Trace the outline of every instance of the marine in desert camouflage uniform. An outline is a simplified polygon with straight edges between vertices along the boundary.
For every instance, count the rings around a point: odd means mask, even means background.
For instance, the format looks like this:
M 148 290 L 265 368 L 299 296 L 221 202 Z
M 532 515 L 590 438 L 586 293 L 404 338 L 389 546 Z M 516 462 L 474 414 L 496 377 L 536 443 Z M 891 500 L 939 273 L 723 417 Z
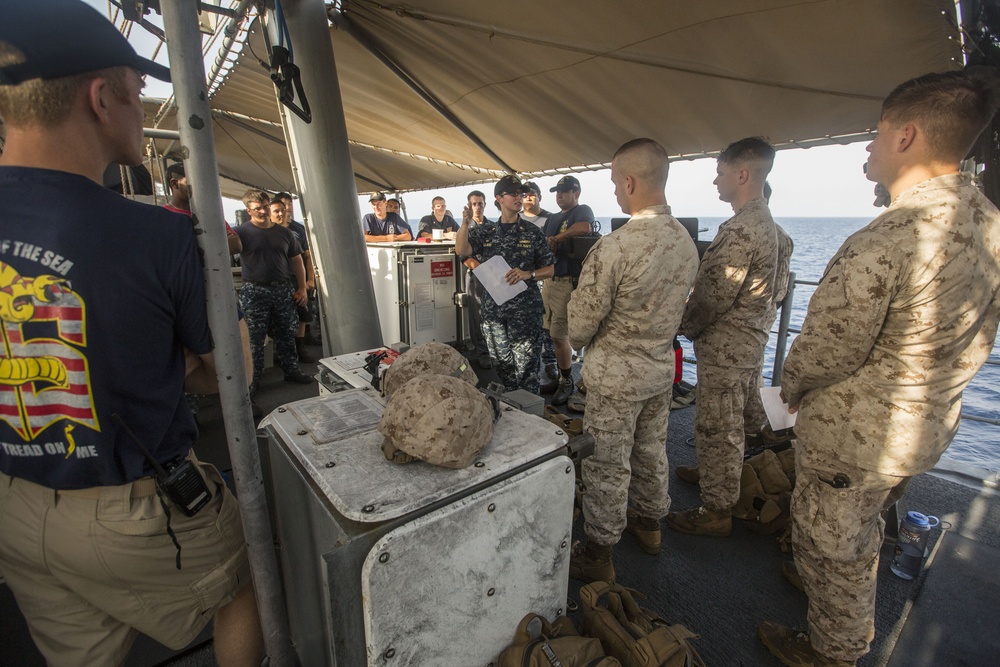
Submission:
M 794 244 L 791 238 L 779 224 L 775 223 L 777 238 L 777 268 L 773 293 L 771 313 L 768 319 L 767 329 L 771 330 L 777 318 L 777 309 L 787 296 L 790 276 L 790 261 L 794 248 Z M 744 429 L 748 436 L 766 433 L 767 419 L 760 393 L 763 383 L 762 373 L 763 367 L 763 357 L 761 357 L 761 364 L 752 378 L 743 412 L 744 420 Z M 769 202 L 771 191 L 769 186 L 765 184 L 765 200 Z
M 582 476 L 588 490 L 583 500 L 587 548 L 571 558 L 571 576 L 589 580 L 614 580 L 610 551 L 626 527 L 626 506 L 631 496 L 636 516 L 628 522 L 637 523 L 641 541 L 650 553 L 659 551 L 659 520 L 669 508 L 668 471 L 665 444 L 675 362 L 672 341 L 682 315 L 685 300 L 697 271 L 697 252 L 689 234 L 671 214 L 664 192 L 668 169 L 667 154 L 660 144 L 648 139 L 637 139 L 622 146 L 613 158 L 611 175 L 619 205 L 631 216 L 627 224 L 599 240 L 588 255 L 568 307 L 570 343 L 577 349 L 588 347 L 582 374 L 588 386 L 588 405 L 583 427 L 595 437 L 595 452 L 582 463 Z
M 767 621 L 757 634 L 785 664 L 851 665 L 868 651 L 873 634 L 877 567 L 884 526 L 880 511 L 889 492 L 904 479 L 930 469 L 949 445 L 959 425 L 962 391 L 992 351 L 1000 312 L 1000 214 L 958 167 L 1000 103 L 1000 81 L 996 75 L 966 71 L 926 75 L 900 85 L 884 102 L 876 139 L 869 145 L 868 178 L 884 185 L 893 199 L 889 209 L 868 226 L 850 237 L 832 259 L 809 305 L 802 332 L 791 347 L 782 376 L 783 395 L 793 411 L 798 408 L 797 484 L 792 498 L 792 539 L 796 565 L 809 598 L 807 635 Z
M 778 253 L 776 227 L 763 196 L 763 187 L 773 163 L 774 149 L 761 138 L 747 138 L 730 145 L 719 155 L 716 183 L 720 198 L 733 206 L 735 215 L 720 226 L 719 231 L 705 253 L 681 325 L 681 333 L 693 341 L 697 360 L 698 394 L 695 418 L 695 436 L 703 506 L 667 516 L 670 527 L 684 533 L 725 536 L 731 531 L 731 512 L 738 499 L 745 440 L 743 409 L 763 361 L 764 350 L 774 313 L 774 292 Z

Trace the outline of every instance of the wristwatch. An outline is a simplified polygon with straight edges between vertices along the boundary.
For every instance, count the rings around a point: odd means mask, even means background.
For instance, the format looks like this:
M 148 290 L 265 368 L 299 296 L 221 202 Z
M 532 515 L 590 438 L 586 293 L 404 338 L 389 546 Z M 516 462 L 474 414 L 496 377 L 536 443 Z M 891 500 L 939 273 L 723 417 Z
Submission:
M 534 280 L 536 279 L 536 273 L 533 269 L 530 274 L 531 279 Z

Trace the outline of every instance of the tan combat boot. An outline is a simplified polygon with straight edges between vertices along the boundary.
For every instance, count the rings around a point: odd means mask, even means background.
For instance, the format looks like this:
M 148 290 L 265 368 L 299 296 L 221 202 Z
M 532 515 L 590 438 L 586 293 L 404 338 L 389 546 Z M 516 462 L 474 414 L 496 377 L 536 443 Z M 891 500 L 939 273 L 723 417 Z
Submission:
M 659 520 L 642 516 L 632 509 L 627 510 L 627 522 L 626 531 L 632 534 L 637 540 L 641 549 L 646 553 L 652 555 L 656 555 L 660 552 L 661 546 L 661 533 Z
M 697 466 L 677 466 L 675 469 L 675 474 L 680 480 L 693 485 L 700 485 L 700 473 Z
M 855 667 L 856 661 L 848 661 L 831 658 L 817 652 L 812 646 L 807 634 L 770 621 L 765 621 L 758 626 L 757 635 L 769 651 L 788 667 Z
M 795 564 L 794 561 L 783 561 L 781 565 L 781 570 L 784 577 L 793 587 L 802 592 L 805 592 L 803 582 Z
M 569 574 L 571 578 L 587 582 L 602 581 L 615 583 L 615 570 L 611 559 L 612 553 L 612 547 L 599 545 L 589 539 L 586 543 L 576 543 L 571 554 Z
M 667 514 L 667 522 L 670 528 L 676 531 L 688 534 L 719 537 L 725 537 L 730 535 L 732 528 L 732 516 L 730 510 L 713 510 L 704 506 L 693 509 L 674 513 Z

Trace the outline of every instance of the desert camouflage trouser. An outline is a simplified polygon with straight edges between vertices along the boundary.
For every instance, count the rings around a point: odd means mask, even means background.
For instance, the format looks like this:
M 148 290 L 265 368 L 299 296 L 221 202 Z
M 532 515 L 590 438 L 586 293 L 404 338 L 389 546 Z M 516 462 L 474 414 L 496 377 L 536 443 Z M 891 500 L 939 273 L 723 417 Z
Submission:
M 761 430 L 768 422 L 767 417 L 760 394 L 760 390 L 763 385 L 762 365 L 753 371 L 747 391 L 747 395 L 743 410 L 744 431 L 749 434 L 759 434 Z
M 891 491 L 907 479 L 861 469 L 829 458 L 825 461 L 812 453 L 809 466 L 802 463 L 801 456 L 796 456 L 796 484 L 792 497 L 792 543 L 796 565 L 808 597 L 808 621 L 812 646 L 823 655 L 840 660 L 853 661 L 866 654 L 873 639 L 877 568 L 885 524 L 880 514 Z M 839 473 L 851 480 L 847 488 L 834 488 L 831 481 Z M 800 442 L 800 447 L 808 447 L 808 443 Z
M 747 397 L 743 408 L 744 428 L 746 433 L 759 434 L 761 430 L 768 422 L 767 417 L 760 394 L 760 390 L 763 385 L 762 374 L 764 359 L 762 354 L 759 364 L 751 378 L 751 382 L 748 388 Z M 776 318 L 776 309 L 775 314 L 767 328 L 769 332 Z
M 266 336 L 270 333 L 274 342 L 275 363 L 281 367 L 287 375 L 298 371 L 298 361 L 295 343 L 295 335 L 299 321 L 294 296 L 294 288 L 290 283 L 276 286 L 244 283 L 240 291 L 240 306 L 244 312 L 250 338 L 253 363 L 253 378 L 250 389 L 251 397 L 256 393 L 264 366 L 264 347 Z
M 745 442 L 743 411 L 754 374 L 760 375 L 758 369 L 735 368 L 714 365 L 705 360 L 698 359 L 697 370 L 698 383 L 695 419 L 695 436 L 702 502 L 706 507 L 716 510 L 729 510 L 738 500 Z
M 658 519 L 668 512 L 670 504 L 668 489 L 668 468 L 666 442 L 671 390 L 644 400 L 636 401 L 608 398 L 591 387 L 587 394 L 587 410 L 584 417 L 584 430 L 595 437 L 595 452 L 582 462 L 582 478 L 587 490 L 582 502 L 587 537 L 600 545 L 612 545 L 618 542 L 626 525 L 626 512 L 629 498 L 640 515 Z

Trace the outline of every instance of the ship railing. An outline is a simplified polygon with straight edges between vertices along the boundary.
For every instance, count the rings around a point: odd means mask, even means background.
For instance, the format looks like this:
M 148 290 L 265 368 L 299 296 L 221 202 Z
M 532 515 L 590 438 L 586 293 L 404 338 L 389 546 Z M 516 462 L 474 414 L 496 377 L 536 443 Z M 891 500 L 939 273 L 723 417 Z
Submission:
M 780 305 L 777 331 L 771 331 L 770 335 L 776 335 L 774 359 L 771 378 L 771 386 L 780 386 L 780 379 L 788 345 L 789 334 L 801 334 L 801 329 L 790 325 L 796 286 L 818 286 L 820 282 L 796 279 L 794 272 L 790 272 L 787 292 Z M 961 418 L 973 421 L 1000 426 L 1000 419 L 979 416 L 961 412 Z M 1000 359 L 988 358 L 984 364 L 994 366 L 1000 366 Z M 696 364 L 696 359 L 685 357 L 683 361 L 690 364 Z

